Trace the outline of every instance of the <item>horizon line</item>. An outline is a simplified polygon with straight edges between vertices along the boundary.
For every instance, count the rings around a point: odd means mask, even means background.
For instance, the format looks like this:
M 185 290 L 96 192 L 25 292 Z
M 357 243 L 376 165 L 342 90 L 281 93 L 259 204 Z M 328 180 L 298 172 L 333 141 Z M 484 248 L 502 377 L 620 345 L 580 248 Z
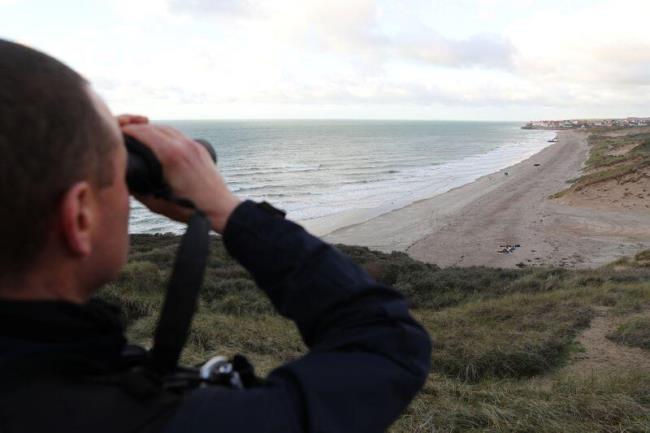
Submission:
M 405 122 L 474 122 L 497 123 L 525 123 L 532 120 L 496 120 L 492 119 L 488 120 L 482 119 L 439 119 L 417 118 L 401 119 L 403 118 L 336 118 L 320 117 L 288 118 L 279 117 L 275 118 L 271 117 L 255 117 L 245 118 L 239 117 L 227 118 L 151 118 L 150 120 L 158 122 L 165 121 L 348 121 Z

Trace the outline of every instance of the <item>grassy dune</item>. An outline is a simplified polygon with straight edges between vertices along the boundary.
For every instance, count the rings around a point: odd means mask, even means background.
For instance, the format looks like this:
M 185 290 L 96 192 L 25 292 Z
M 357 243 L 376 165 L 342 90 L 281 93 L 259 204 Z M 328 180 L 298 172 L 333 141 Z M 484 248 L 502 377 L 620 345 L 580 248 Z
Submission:
M 380 281 L 394 286 L 409 298 L 413 312 L 427 328 L 434 339 L 433 368 L 424 390 L 390 431 L 395 433 L 412 432 L 650 432 L 650 370 L 638 365 L 628 365 L 618 371 L 590 371 L 579 374 L 565 367 L 578 364 L 584 351 L 598 351 L 598 347 L 583 347 L 575 338 L 589 327 L 596 312 L 605 311 L 623 324 L 607 337 L 623 350 L 630 345 L 647 348 L 650 337 L 650 252 L 642 253 L 596 270 L 581 271 L 547 268 L 507 270 L 488 268 L 442 268 L 413 260 L 403 253 L 382 254 L 362 247 L 337 246 Z M 248 273 L 228 256 L 219 239 L 215 237 L 199 309 L 183 360 L 190 365 L 217 354 L 246 353 L 263 375 L 282 363 L 304 353 L 305 349 L 293 325 L 276 314 L 267 300 L 256 288 Z M 130 339 L 145 345 L 149 345 L 162 299 L 162 289 L 169 274 L 178 238 L 166 235 L 148 236 L 133 236 L 130 262 L 119 280 L 102 291 L 100 296 L 122 306 Z
M 570 181 L 571 187 L 554 195 L 554 197 L 560 197 L 569 192 L 576 192 L 598 183 L 614 180 L 625 183 L 635 182 L 646 175 L 650 165 L 650 129 L 628 129 L 594 130 L 587 136 L 590 147 L 590 153 L 585 165 L 583 174 L 579 177 Z

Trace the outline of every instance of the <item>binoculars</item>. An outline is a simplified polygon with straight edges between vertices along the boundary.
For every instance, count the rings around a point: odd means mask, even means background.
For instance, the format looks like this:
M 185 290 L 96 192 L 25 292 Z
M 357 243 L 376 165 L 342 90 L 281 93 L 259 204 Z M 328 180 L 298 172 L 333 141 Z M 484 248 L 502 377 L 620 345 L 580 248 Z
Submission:
M 124 134 L 124 140 L 128 154 L 126 182 L 131 193 L 137 193 L 147 195 L 153 195 L 159 198 L 168 198 L 171 194 L 171 190 L 164 178 L 163 173 L 162 166 L 151 149 L 138 140 L 131 136 Z M 215 151 L 208 141 L 201 139 L 195 139 L 194 141 L 201 145 L 207 150 L 215 164 L 217 163 L 217 156 Z

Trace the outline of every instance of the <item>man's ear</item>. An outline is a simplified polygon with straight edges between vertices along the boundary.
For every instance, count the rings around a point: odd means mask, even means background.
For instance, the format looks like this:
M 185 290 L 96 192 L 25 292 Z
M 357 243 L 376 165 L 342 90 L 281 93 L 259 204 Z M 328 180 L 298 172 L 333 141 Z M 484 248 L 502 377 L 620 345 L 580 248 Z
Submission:
M 95 214 L 96 210 L 93 198 L 93 192 L 90 185 L 87 181 L 82 181 L 76 183 L 67 190 L 61 202 L 58 215 L 60 231 L 64 243 L 70 253 L 75 256 L 84 257 L 89 255 L 92 251 L 92 233 L 93 225 L 96 221 Z

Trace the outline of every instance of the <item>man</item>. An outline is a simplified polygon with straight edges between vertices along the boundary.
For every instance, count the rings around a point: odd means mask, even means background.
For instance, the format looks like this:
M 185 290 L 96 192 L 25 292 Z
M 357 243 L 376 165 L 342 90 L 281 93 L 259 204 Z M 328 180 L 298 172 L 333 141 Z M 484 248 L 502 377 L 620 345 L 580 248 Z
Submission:
M 427 333 L 410 317 L 404 299 L 393 289 L 380 285 L 344 255 L 266 207 L 236 198 L 229 190 L 204 149 L 175 129 L 150 124 L 143 116 L 120 116 L 117 121 L 83 78 L 53 58 L 23 46 L 0 39 L 0 198 L 3 204 L 0 235 L 0 432 L 76 431 L 301 432 L 382 432 L 396 419 L 423 384 L 429 368 L 431 346 Z M 151 148 L 163 166 L 164 175 L 176 196 L 189 199 L 209 217 L 213 230 L 222 235 L 226 248 L 252 275 L 280 313 L 296 322 L 310 353 L 273 371 L 261 386 L 245 390 L 214 387 L 199 388 L 182 396 L 162 390 L 132 386 L 137 377 L 125 373 L 137 367 L 129 357 L 121 327 L 110 309 L 90 298 L 102 285 L 115 279 L 127 260 L 129 195 L 125 180 L 126 154 L 122 133 L 133 136 Z M 137 197 L 153 211 L 184 222 L 190 216 L 185 209 L 150 197 Z

